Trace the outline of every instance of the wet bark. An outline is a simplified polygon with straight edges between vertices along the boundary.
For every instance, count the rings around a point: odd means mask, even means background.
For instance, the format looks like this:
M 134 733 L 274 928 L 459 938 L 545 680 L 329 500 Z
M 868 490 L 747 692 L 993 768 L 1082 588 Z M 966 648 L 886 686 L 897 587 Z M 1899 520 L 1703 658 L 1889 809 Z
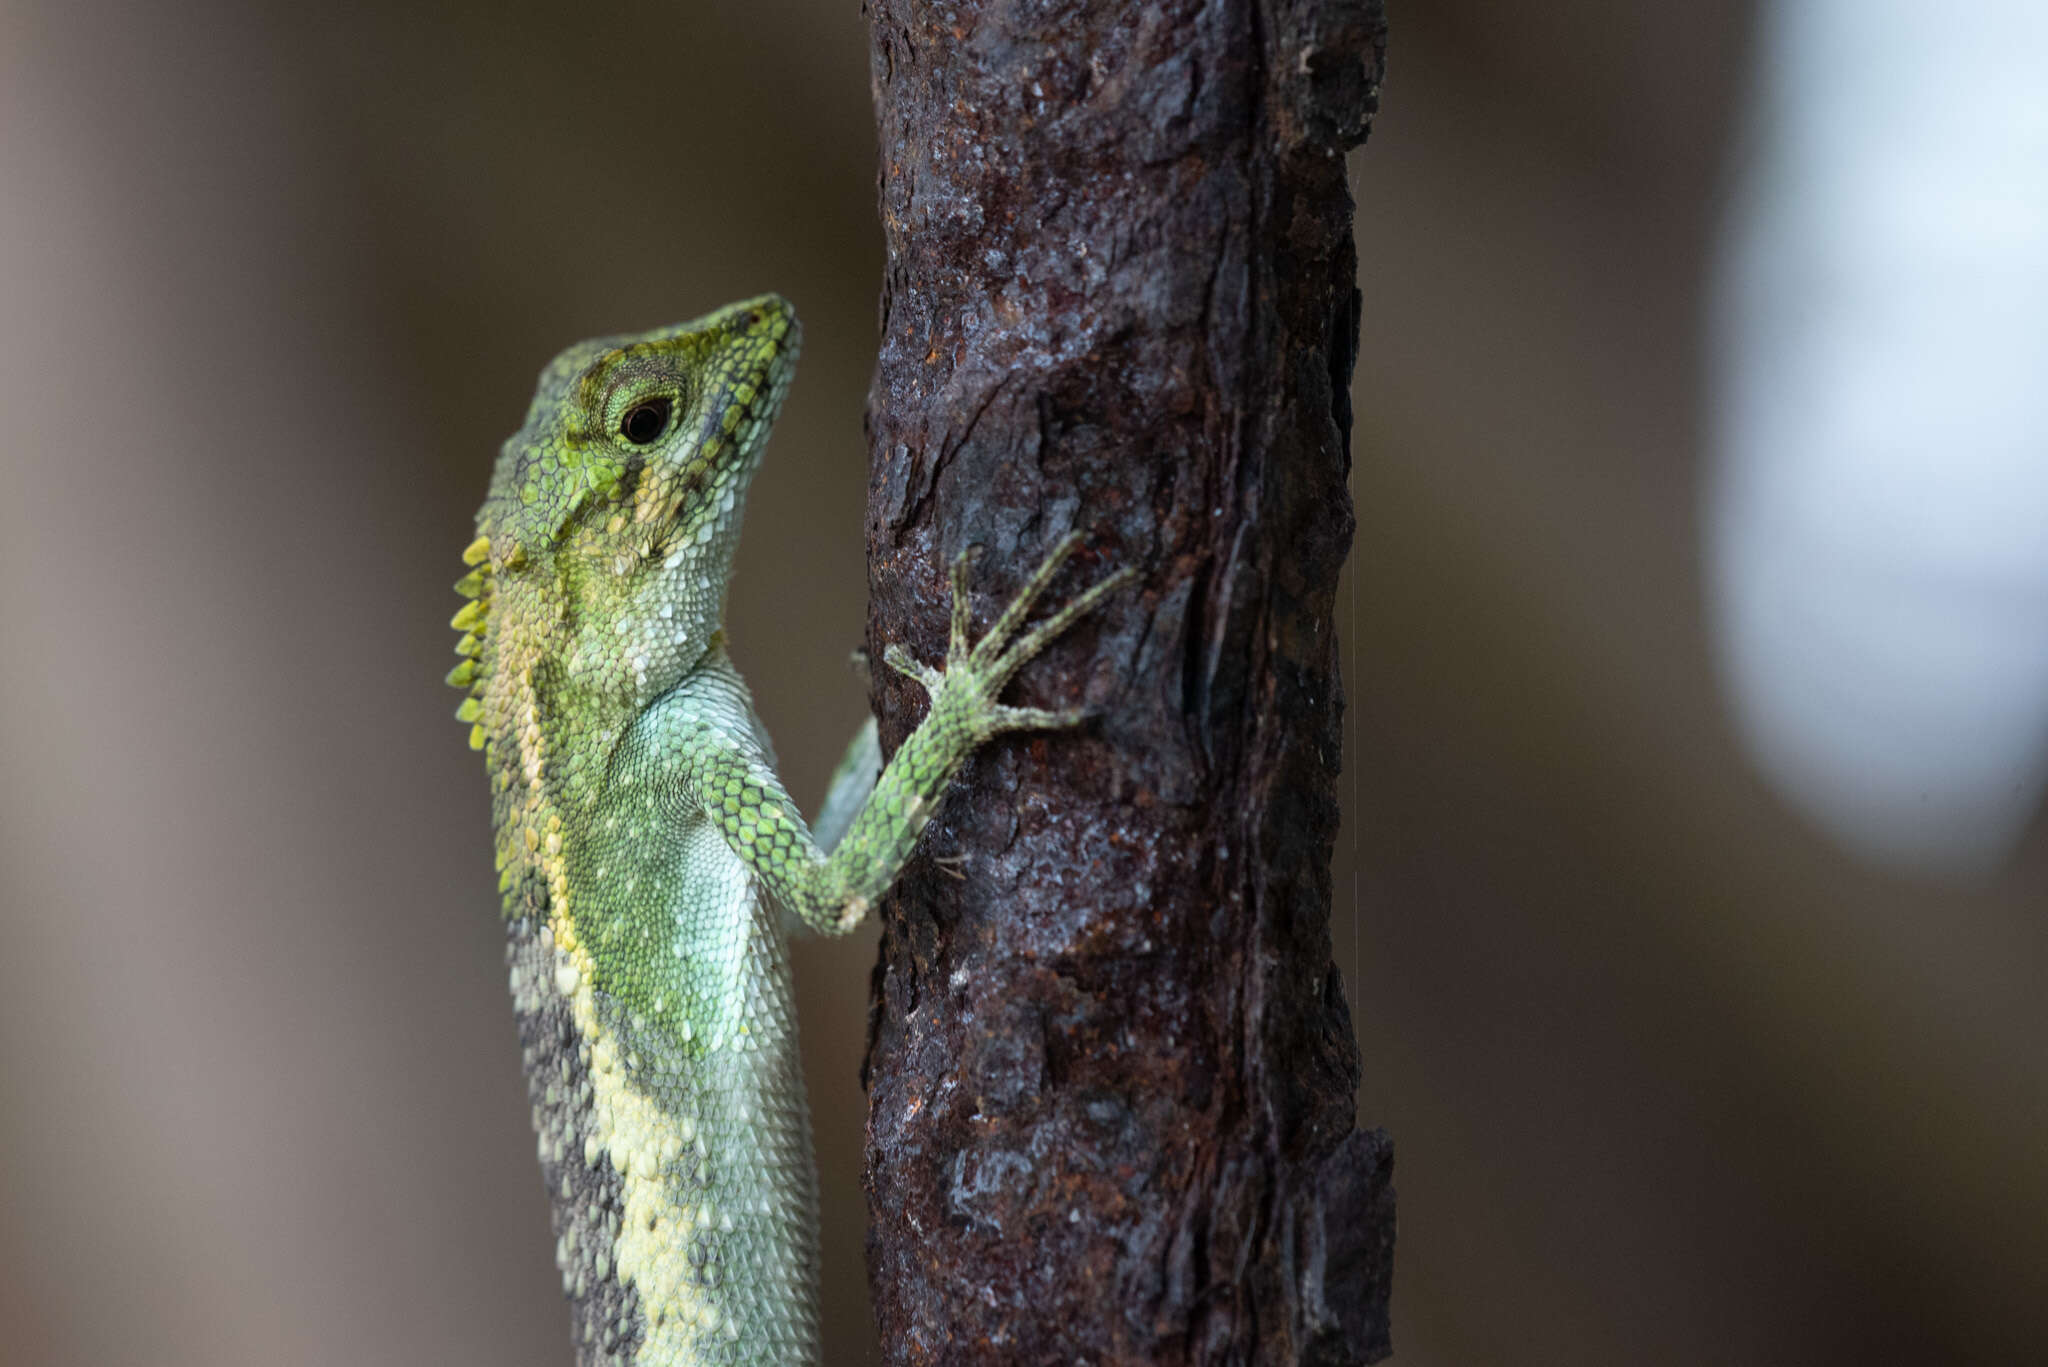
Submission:
M 1138 6 L 1082 0 L 868 0 L 887 260 L 878 364 L 869 403 L 869 654 L 896 640 L 932 662 L 945 654 L 947 563 L 962 546 L 985 548 L 973 574 L 978 631 L 1069 528 L 1088 537 L 1049 602 L 1128 564 L 1142 576 L 1024 670 L 1007 701 L 1091 710 L 1077 731 L 1003 738 L 976 756 L 885 908 L 867 1064 L 871 1283 L 887 1363 L 1366 1363 L 1386 1355 L 1393 1218 L 1390 1141 L 1353 1120 L 1360 1061 L 1328 937 L 1342 700 L 1331 602 L 1351 536 L 1348 391 L 1360 314 L 1343 152 L 1364 138 L 1382 69 L 1383 23 L 1375 0 L 1219 0 Z M 922 689 L 876 665 L 872 695 L 890 751 L 924 713 Z

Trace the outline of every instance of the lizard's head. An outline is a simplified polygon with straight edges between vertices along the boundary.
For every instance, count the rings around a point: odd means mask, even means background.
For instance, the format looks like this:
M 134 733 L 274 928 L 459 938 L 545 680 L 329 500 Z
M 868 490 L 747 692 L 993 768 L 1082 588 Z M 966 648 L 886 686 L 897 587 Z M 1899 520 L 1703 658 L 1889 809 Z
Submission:
M 543 370 L 523 427 L 503 445 L 466 561 L 476 567 L 456 587 L 474 599 L 456 618 L 464 657 L 449 680 L 477 694 L 461 713 L 475 720 L 502 693 L 488 687 L 490 677 L 546 667 L 576 691 L 643 705 L 673 685 L 705 653 L 720 623 L 746 493 L 797 360 L 800 329 L 788 301 L 768 295 L 728 306 L 701 319 L 639 335 L 603 338 L 570 347 Z

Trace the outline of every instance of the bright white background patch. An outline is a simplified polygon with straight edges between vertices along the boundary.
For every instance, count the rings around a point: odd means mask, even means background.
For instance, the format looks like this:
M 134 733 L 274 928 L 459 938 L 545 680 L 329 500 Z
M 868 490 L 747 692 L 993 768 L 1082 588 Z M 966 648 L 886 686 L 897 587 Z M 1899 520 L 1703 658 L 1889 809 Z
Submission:
M 1847 846 L 1880 862 L 1947 873 L 1994 868 L 2028 819 L 2048 773 L 2048 77 L 2048 7 L 2035 0 L 1959 0 L 1935 13 L 1899 0 L 1783 0 L 1762 14 L 1757 139 L 1739 191 L 1720 288 L 1707 544 L 1718 649 L 1747 746 L 1779 791 Z

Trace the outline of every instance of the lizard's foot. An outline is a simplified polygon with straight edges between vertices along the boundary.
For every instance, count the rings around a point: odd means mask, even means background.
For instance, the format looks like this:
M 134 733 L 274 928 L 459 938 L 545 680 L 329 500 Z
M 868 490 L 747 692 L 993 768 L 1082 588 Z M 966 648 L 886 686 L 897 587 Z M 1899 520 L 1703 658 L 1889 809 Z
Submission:
M 970 643 L 971 621 L 968 573 L 975 551 L 963 549 L 951 566 L 951 628 L 945 669 L 927 667 L 896 644 L 886 648 L 884 663 L 923 684 L 937 705 L 943 691 L 950 698 L 963 696 L 976 730 L 986 737 L 1007 731 L 1069 727 L 1085 719 L 1079 708 L 1053 710 L 1007 706 L 994 701 L 1007 682 L 1045 646 L 1137 574 L 1132 566 L 1118 570 L 1021 634 L 1025 617 L 1083 538 L 1077 531 L 1061 539 L 978 643 Z

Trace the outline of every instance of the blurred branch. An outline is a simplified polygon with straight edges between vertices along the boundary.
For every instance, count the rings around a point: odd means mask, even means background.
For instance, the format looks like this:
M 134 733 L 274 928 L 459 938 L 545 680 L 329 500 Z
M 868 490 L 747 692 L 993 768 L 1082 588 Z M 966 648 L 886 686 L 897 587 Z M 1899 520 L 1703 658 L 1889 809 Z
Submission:
M 1046 707 L 1085 698 L 1095 720 L 1068 735 L 1011 738 L 982 753 L 925 841 L 964 877 L 920 859 L 887 904 L 868 1063 L 871 1280 L 887 1362 L 1364 1363 L 1385 1355 L 1393 1217 L 1389 1140 L 1353 1127 L 1359 1060 L 1327 933 L 1341 700 L 1331 602 L 1353 529 L 1346 479 L 1359 300 L 1343 152 L 1364 138 L 1382 65 L 1383 20 L 1371 1 L 1230 0 L 1198 6 L 869 0 L 887 259 L 880 358 L 869 402 L 870 653 L 895 640 L 934 660 L 945 648 L 944 567 L 960 546 L 988 548 L 975 573 L 981 621 L 1069 526 L 1091 538 L 1055 597 L 1130 563 L 1146 576 L 1026 671 L 1011 700 Z M 877 670 L 873 700 L 892 751 L 925 705 L 917 686 Z

